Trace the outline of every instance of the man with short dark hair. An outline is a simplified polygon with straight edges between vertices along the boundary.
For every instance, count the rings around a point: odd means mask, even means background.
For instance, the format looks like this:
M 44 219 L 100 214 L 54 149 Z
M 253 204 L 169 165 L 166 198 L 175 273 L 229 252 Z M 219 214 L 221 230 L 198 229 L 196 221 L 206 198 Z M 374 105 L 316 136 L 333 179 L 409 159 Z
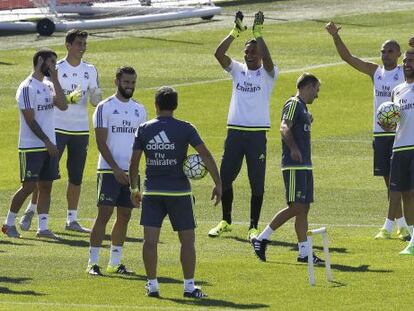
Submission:
M 132 99 L 135 88 L 137 76 L 135 70 L 131 67 L 122 67 L 117 70 L 115 82 L 117 89 L 116 93 L 103 101 L 98 105 L 93 116 L 97 146 L 100 153 L 98 162 L 97 179 L 98 188 L 97 201 L 98 213 L 93 226 L 90 237 L 90 251 L 88 265 L 86 272 L 92 275 L 103 275 L 99 266 L 99 252 L 105 234 L 106 226 L 116 206 L 117 216 L 111 232 L 111 248 L 110 259 L 106 271 L 115 274 L 132 274 L 121 261 L 123 247 L 132 210 L 134 206 L 130 198 L 129 182 L 127 173 L 136 130 L 140 124 L 146 121 L 146 112 L 144 106 Z
M 68 31 L 65 38 L 65 42 L 67 53 L 66 57 L 58 62 L 57 66 L 59 74 L 59 80 L 65 93 L 69 107 L 66 111 L 62 112 L 55 110 L 55 128 L 57 145 L 60 159 L 65 149 L 67 148 L 67 158 L 66 165 L 68 173 L 68 181 L 66 197 L 67 199 L 67 218 L 65 229 L 68 230 L 87 233 L 91 230 L 82 227 L 78 222 L 77 218 L 78 206 L 89 141 L 89 122 L 87 105 L 88 97 L 90 102 L 93 106 L 97 105 L 101 99 L 101 92 L 99 86 L 98 75 L 95 66 L 85 62 L 82 58 L 86 50 L 88 33 L 82 30 L 73 29 Z M 25 231 L 29 230 L 36 206 L 37 196 L 37 190 L 32 195 L 32 200 L 20 222 L 20 228 Z
M 318 97 L 320 82 L 313 74 L 305 73 L 298 78 L 296 95 L 288 100 L 283 107 L 280 130 L 282 138 L 282 170 L 285 186 L 287 207 L 276 214 L 272 220 L 258 236 L 252 240 L 253 249 L 260 260 L 266 261 L 266 249 L 271 234 L 290 219 L 295 217 L 295 229 L 298 241 L 299 254 L 297 258 L 298 262 L 307 262 L 308 258 L 308 243 L 307 239 L 308 223 L 308 214 L 310 205 L 313 201 L 313 179 L 311 155 L 311 128 L 312 118 L 311 114 L 308 110 L 308 106 Z M 313 258 L 315 264 L 320 264 L 324 261 L 315 255 Z
M 148 281 L 146 286 L 148 297 L 159 297 L 159 287 L 157 279 L 157 247 L 163 219 L 168 215 L 174 231 L 178 231 L 181 247 L 180 257 L 184 276 L 184 297 L 195 298 L 202 298 L 207 296 L 195 284 L 194 277 L 196 261 L 195 240 L 195 234 L 194 230 L 196 226 L 193 210 L 194 201 L 191 191 L 191 186 L 183 171 L 183 165 L 190 144 L 200 155 L 215 184 L 212 193 L 211 199 L 215 199 L 215 205 L 219 204 L 221 197 L 221 182 L 217 167 L 213 157 L 201 139 L 194 126 L 187 122 L 175 119 L 173 114 L 178 105 L 177 92 L 169 87 L 162 87 L 155 93 L 155 105 L 157 117 L 141 125 L 137 131 L 130 164 L 129 171 L 132 198 L 137 206 L 141 200 L 141 194 L 138 187 L 138 168 L 143 152 L 146 159 L 146 166 L 144 188 L 142 194 L 142 210 L 140 223 L 144 226 L 143 258 Z
M 249 180 L 251 190 L 250 203 L 250 223 L 248 233 L 249 240 L 258 234 L 257 229 L 263 201 L 266 163 L 266 133 L 270 128 L 270 115 L 269 111 L 271 94 L 278 75 L 278 69 L 274 64 L 262 35 L 264 17 L 262 12 L 256 13 L 252 30 L 254 38 L 245 43 L 244 54 L 245 64 L 235 61 L 225 54 L 232 43 L 241 33 L 247 29 L 243 24 L 243 14 L 239 10 L 235 17 L 235 25 L 231 32 L 220 44 L 216 49 L 215 56 L 222 68 L 232 76 L 233 88 L 228 117 L 227 126 L 228 130 L 220 170 L 223 187 L 222 208 L 222 219 L 219 224 L 210 230 L 208 234 L 211 237 L 217 237 L 224 233 L 232 230 L 233 183 L 240 171 L 245 156 L 246 160 Z
M 50 205 L 50 198 L 53 180 L 59 179 L 58 162 L 58 152 L 53 125 L 54 106 L 64 111 L 68 108 L 63 90 L 58 80 L 58 73 L 55 68 L 57 55 L 54 51 L 47 49 L 41 49 L 34 54 L 33 61 L 34 70 L 20 85 L 17 91 L 16 98 L 20 110 L 19 150 L 21 187 L 13 196 L 10 209 L 1 231 L 10 237 L 20 237 L 15 225 L 16 216 L 22 205 L 37 185 L 39 192 L 37 211 L 39 215 L 39 224 L 36 236 L 58 240 L 61 239 L 48 229 L 48 216 Z M 44 78 L 49 76 L 50 80 Z

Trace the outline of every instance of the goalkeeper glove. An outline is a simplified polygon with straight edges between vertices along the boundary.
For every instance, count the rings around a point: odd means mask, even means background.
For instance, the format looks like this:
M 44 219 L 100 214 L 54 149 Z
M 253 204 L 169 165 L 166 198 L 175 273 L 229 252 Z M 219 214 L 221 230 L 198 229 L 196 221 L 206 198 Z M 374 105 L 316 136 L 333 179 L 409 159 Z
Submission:
M 246 30 L 247 28 L 248 27 L 243 25 L 243 20 L 244 16 L 242 12 L 240 11 L 238 11 L 235 16 L 234 26 L 230 33 L 230 35 L 234 38 L 235 38 L 239 37 L 240 33 Z
M 263 27 L 264 17 L 263 13 L 260 11 L 255 14 L 255 17 L 253 25 L 253 34 L 254 38 L 257 38 L 262 37 L 262 31 Z
M 66 95 L 66 99 L 68 104 L 77 104 L 80 99 L 82 95 L 82 93 L 81 86 L 78 86 L 75 90 L 70 93 L 71 94 Z

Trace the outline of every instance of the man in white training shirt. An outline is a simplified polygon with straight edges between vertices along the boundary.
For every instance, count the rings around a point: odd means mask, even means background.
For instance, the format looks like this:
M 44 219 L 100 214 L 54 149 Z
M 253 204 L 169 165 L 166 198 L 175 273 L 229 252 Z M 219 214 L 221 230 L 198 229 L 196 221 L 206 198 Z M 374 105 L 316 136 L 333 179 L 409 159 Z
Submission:
M 274 64 L 262 35 L 264 17 L 262 12 L 256 13 L 253 28 L 253 35 L 255 39 L 248 40 L 245 45 L 245 64 L 232 60 L 226 53 L 233 41 L 238 37 L 240 33 L 247 29 L 243 24 L 243 14 L 239 10 L 235 17 L 235 26 L 228 36 L 222 41 L 216 50 L 215 56 L 222 67 L 232 76 L 233 82 L 232 96 L 229 110 L 227 126 L 228 130 L 220 170 L 223 190 L 222 199 L 222 219 L 217 226 L 211 229 L 208 234 L 211 237 L 216 237 L 227 231 L 231 231 L 233 194 L 233 183 L 241 168 L 245 156 L 251 190 L 250 209 L 250 222 L 248 237 L 250 239 L 258 234 L 257 228 L 263 201 L 266 159 L 266 133 L 270 128 L 270 117 L 269 110 L 271 93 L 278 75 L 278 69 Z
M 102 275 L 99 265 L 99 253 L 106 227 L 115 207 L 117 207 L 117 217 L 112 229 L 111 238 L 112 243 L 109 263 L 106 270 L 108 273 L 125 274 L 132 274 L 121 261 L 122 249 L 126 236 L 128 223 L 131 216 L 131 212 L 134 205 L 130 197 L 129 178 L 127 174 L 132 153 L 132 149 L 135 138 L 135 133 L 140 124 L 146 121 L 145 107 L 132 99 L 137 77 L 135 70 L 131 67 L 122 67 L 117 70 L 115 82 L 117 89 L 116 93 L 103 101 L 97 106 L 93 118 L 97 145 L 100 153 L 99 157 L 97 174 L 98 192 L 97 202 L 98 214 L 93 226 L 90 238 L 90 253 L 87 270 L 90 275 Z
M 389 239 L 394 225 L 394 220 L 396 220 L 398 229 L 397 234 L 401 240 L 406 240 L 410 238 L 410 230 L 402 213 L 401 200 L 401 196 L 397 193 L 390 193 L 389 188 L 389 183 L 391 156 L 395 133 L 394 131 L 386 131 L 379 126 L 376 111 L 382 103 L 391 100 L 391 92 L 395 86 L 405 81 L 402 67 L 398 65 L 398 60 L 401 55 L 400 46 L 395 40 L 388 40 L 384 42 L 381 48 L 381 55 L 383 66 L 371 62 L 365 61 L 352 55 L 343 42 L 339 34 L 340 27 L 331 22 L 324 27 L 332 37 L 338 53 L 343 60 L 357 70 L 369 76 L 373 82 L 374 92 L 373 127 L 374 171 L 374 176 L 383 176 L 389 199 L 389 203 L 388 214 L 383 226 L 375 237 L 375 239 Z
M 33 191 L 37 184 L 39 192 L 37 211 L 39 215 L 39 225 L 36 237 L 56 239 L 61 239 L 48 229 L 48 216 L 50 205 L 50 199 L 53 179 L 59 179 L 58 162 L 58 150 L 56 144 L 53 119 L 54 107 L 63 110 L 67 110 L 66 98 L 58 80 L 58 73 L 56 69 L 57 54 L 53 51 L 48 49 L 41 49 L 34 54 L 33 61 L 34 70 L 20 85 L 17 91 L 16 98 L 20 111 L 19 151 L 21 187 L 14 195 L 2 230 L 7 236 L 16 238 L 20 237 L 15 225 L 16 216 L 26 199 Z M 50 80 L 44 78 L 50 76 Z
M 101 100 L 101 93 L 99 86 L 97 70 L 94 66 L 83 61 L 82 58 L 86 50 L 88 32 L 76 29 L 72 29 L 66 33 L 65 44 L 67 49 L 67 53 L 66 57 L 58 62 L 57 66 L 59 74 L 59 80 L 66 96 L 69 107 L 66 111 L 60 111 L 55 109 L 55 128 L 57 145 L 60 159 L 67 146 L 67 160 L 66 165 L 68 173 L 67 198 L 67 219 L 65 229 L 80 232 L 90 232 L 90 230 L 82 227 L 77 220 L 77 211 L 80 194 L 84 168 L 86 160 L 89 141 L 89 132 L 88 111 L 87 107 L 88 97 L 91 104 L 95 107 Z M 25 231 L 29 230 L 36 205 L 37 197 L 37 190 L 32 195 L 32 200 L 20 221 L 20 228 Z

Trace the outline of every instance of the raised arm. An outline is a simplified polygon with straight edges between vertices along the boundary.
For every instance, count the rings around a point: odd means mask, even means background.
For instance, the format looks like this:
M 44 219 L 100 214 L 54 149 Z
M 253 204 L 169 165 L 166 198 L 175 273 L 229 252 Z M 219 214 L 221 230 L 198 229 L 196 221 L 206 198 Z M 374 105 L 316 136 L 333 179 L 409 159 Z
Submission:
M 352 55 L 342 40 L 339 34 L 340 27 L 339 27 L 333 22 L 329 22 L 325 27 L 328 32 L 332 37 L 336 48 L 338 53 L 342 59 L 354 68 L 359 71 L 368 75 L 372 78 L 379 65 L 374 63 L 365 61 Z
M 275 72 L 274 71 L 274 64 L 271 57 L 270 53 L 264 40 L 262 34 L 263 25 L 264 21 L 264 17 L 263 13 L 260 11 L 255 14 L 255 17 L 253 27 L 253 34 L 257 42 L 258 49 L 261 53 L 262 57 L 263 66 L 267 72 L 274 76 Z
M 222 185 L 217 166 L 215 161 L 213 157 L 210 152 L 205 145 L 206 144 L 202 144 L 197 146 L 196 145 L 195 149 L 200 155 L 208 170 L 215 184 L 215 186 L 213 190 L 211 198 L 213 200 L 215 197 L 215 201 L 214 205 L 216 205 L 221 201 L 222 191 Z
M 287 145 L 290 151 L 291 158 L 295 161 L 302 162 L 302 156 L 300 151 L 297 145 L 293 135 L 291 131 L 291 127 L 293 126 L 293 121 L 283 119 L 281 123 L 280 130 L 280 134 L 281 132 L 282 139 Z
M 243 25 L 243 19 L 244 17 L 241 11 L 238 11 L 235 16 L 235 20 L 233 29 L 231 31 L 224 39 L 219 45 L 216 50 L 214 55 L 222 67 L 223 68 L 225 69 L 229 67 L 231 63 L 231 59 L 230 57 L 226 55 L 226 53 L 234 39 L 238 37 L 241 32 L 246 31 L 247 27 Z
M 54 87 L 55 95 L 53 99 L 53 105 L 57 107 L 58 109 L 63 111 L 68 109 L 67 100 L 66 102 L 66 97 L 58 79 L 58 73 L 55 66 L 53 65 L 54 66 L 50 66 L 49 70 L 51 82 L 52 82 Z

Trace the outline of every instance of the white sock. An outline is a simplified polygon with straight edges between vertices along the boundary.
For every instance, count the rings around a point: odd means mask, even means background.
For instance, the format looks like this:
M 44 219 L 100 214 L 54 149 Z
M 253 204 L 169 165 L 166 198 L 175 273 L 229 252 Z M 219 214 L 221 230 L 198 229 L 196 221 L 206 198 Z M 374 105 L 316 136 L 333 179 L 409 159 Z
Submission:
M 411 225 L 407 226 L 407 227 L 409 231 L 411 236 L 413 235 L 413 227 L 414 226 Z
M 77 210 L 67 210 L 67 224 L 71 224 L 70 223 L 77 220 Z
M 40 231 L 48 230 L 48 214 L 39 214 L 38 217 L 39 218 L 38 229 Z
M 404 215 L 403 217 L 396 219 L 396 224 L 397 222 L 398 229 L 400 229 L 404 227 L 408 227 L 408 223 L 407 225 Z
M 11 212 L 9 209 L 5 223 L 8 226 L 15 226 L 15 222 L 17 215 L 17 213 Z
M 117 246 L 111 245 L 110 258 L 109 265 L 114 266 L 116 266 L 120 264 L 121 263 L 122 251 L 122 246 Z
M 394 221 L 387 218 L 386 219 L 384 223 L 383 228 L 384 229 L 390 233 L 391 233 L 393 228 L 394 222 Z
M 195 288 L 195 284 L 194 279 L 184 279 L 184 292 L 193 292 Z
M 268 240 L 270 236 L 274 231 L 268 224 L 263 231 L 259 234 L 258 239 L 259 241 L 260 239 L 260 241 L 264 239 Z
M 35 212 L 37 208 L 37 204 L 34 204 L 31 202 L 30 201 L 25 211 L 25 213 L 30 212 Z
M 304 241 L 306 242 L 300 242 L 298 243 L 299 257 L 303 258 L 304 257 L 308 256 L 308 251 L 309 245 L 308 241 Z
M 148 279 L 147 282 L 148 280 L 147 284 L 148 282 L 149 290 L 150 292 L 159 291 L 159 285 L 157 279 Z
M 89 258 L 88 265 L 98 264 L 99 262 L 99 257 L 100 247 L 92 247 L 92 245 L 89 249 Z

